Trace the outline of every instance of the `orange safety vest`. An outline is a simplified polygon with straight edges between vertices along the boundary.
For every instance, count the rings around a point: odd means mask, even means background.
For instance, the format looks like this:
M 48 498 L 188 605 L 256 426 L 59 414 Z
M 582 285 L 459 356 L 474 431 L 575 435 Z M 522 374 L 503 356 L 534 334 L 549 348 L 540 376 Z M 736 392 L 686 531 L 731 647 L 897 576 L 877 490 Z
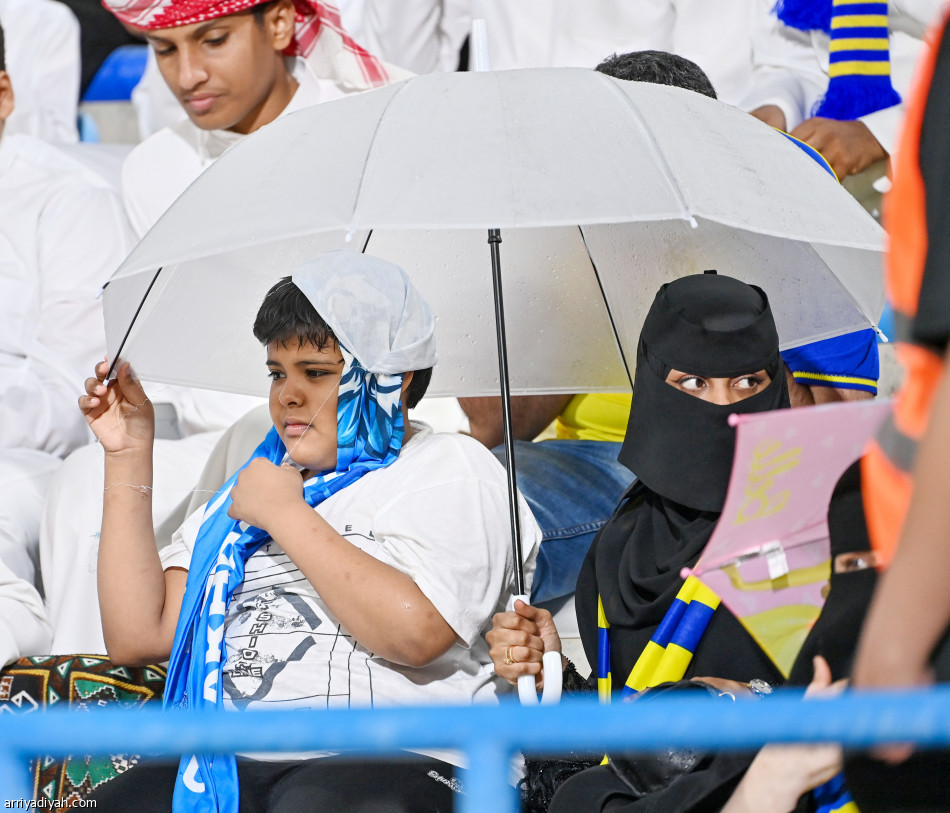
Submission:
M 897 335 L 896 354 L 905 371 L 904 381 L 897 395 L 893 410 L 862 460 L 862 485 L 868 528 L 872 545 L 885 567 L 894 555 L 913 489 L 912 469 L 918 444 L 926 429 L 935 392 L 943 371 L 943 359 L 934 350 L 912 341 L 911 324 L 917 313 L 928 248 L 925 208 L 925 187 L 919 164 L 919 143 L 925 108 L 947 17 L 933 32 L 931 46 L 917 68 L 918 72 L 908 107 L 899 149 L 893 164 L 894 185 L 887 198 L 884 219 L 890 242 L 887 263 L 887 291 L 894 312 Z

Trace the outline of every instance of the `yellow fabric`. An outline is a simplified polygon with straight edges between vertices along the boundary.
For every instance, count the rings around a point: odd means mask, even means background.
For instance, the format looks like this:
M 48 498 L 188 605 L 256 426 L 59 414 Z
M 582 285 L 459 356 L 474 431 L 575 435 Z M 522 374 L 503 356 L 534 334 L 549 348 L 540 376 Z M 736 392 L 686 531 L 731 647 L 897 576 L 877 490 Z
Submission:
M 628 687 L 637 692 L 642 691 L 648 687 L 648 683 L 655 673 L 665 653 L 665 648 L 660 646 L 653 641 L 649 641 L 637 661 L 626 682 Z
M 691 596 L 691 600 L 696 600 L 714 609 L 718 608 L 720 601 L 719 596 L 704 583 L 697 579 L 697 584 Z
M 743 592 L 770 591 L 808 585 L 820 582 L 827 582 L 830 576 L 831 559 L 828 559 L 816 565 L 796 569 L 776 579 L 763 579 L 751 582 L 745 581 L 739 572 L 738 566 L 734 563 L 725 566 L 721 568 L 728 577 L 733 588 Z
M 632 398 L 632 394 L 611 394 L 583 394 L 574 396 L 556 420 L 557 438 L 564 439 L 622 442 L 626 431 Z
M 865 75 L 870 76 L 885 76 L 890 75 L 890 62 L 879 62 L 845 61 L 847 62 L 832 63 L 829 67 L 829 77 L 834 78 L 841 76 Z
M 808 380 L 842 383 L 861 384 L 876 387 L 878 383 L 877 380 L 859 377 L 806 372 L 796 372 L 792 374 L 796 380 L 804 379 L 806 384 Z M 852 64 L 850 63 L 841 63 L 844 64 Z
M 850 15 L 836 16 L 832 18 L 831 25 L 831 29 L 846 28 L 887 28 L 888 24 L 888 19 L 887 15 L 878 15 L 871 14 L 867 15 Z
M 855 50 L 876 51 L 885 51 L 889 50 L 889 41 L 885 39 L 859 38 L 843 38 L 830 41 L 829 46 L 829 52 L 834 53 L 834 52 Z
M 610 701 L 610 697 L 612 690 L 612 679 L 609 667 L 606 676 L 598 676 L 597 683 L 599 700 L 603 703 Z M 609 630 L 610 626 L 603 607 L 601 596 L 598 594 L 598 626 L 599 630 Z
M 674 643 L 669 643 L 665 649 L 664 654 L 650 683 L 655 686 L 663 683 L 679 681 L 683 678 L 693 656 L 692 652 Z
M 787 605 L 743 617 L 740 621 L 760 646 L 772 659 L 786 678 L 807 636 L 818 617 L 821 609 L 813 605 Z

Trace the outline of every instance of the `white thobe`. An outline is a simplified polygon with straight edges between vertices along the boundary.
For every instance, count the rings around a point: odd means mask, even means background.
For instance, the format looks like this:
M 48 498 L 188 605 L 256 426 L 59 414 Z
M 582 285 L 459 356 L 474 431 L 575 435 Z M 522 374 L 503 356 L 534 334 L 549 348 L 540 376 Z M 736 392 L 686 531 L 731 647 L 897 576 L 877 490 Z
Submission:
M 123 258 L 132 240 L 118 197 L 97 174 L 47 144 L 29 136 L 4 134 L 0 142 L 0 495 L 0 662 L 49 652 L 50 635 L 41 600 L 33 584 L 44 493 L 61 457 L 92 437 L 75 403 L 84 381 L 106 349 L 98 291 Z
M 442 28 L 450 31 L 467 30 L 472 19 L 485 19 L 490 61 L 493 70 L 533 67 L 593 67 L 611 54 L 650 49 L 676 53 L 697 63 L 708 75 L 722 100 L 736 104 L 750 89 L 755 0 L 545 0 L 455 0 L 439 4 L 429 0 L 412 0 L 413 5 L 448 6 L 460 2 L 469 8 L 452 11 L 453 19 L 440 21 Z M 388 30 L 378 34 L 382 42 L 397 39 L 399 19 L 387 20 Z M 384 5 L 386 0 L 362 0 L 367 6 Z M 422 14 L 406 15 L 406 26 Z
M 6 65 L 16 97 L 16 108 L 6 122 L 4 130 L 8 134 L 27 134 L 52 142 L 73 143 L 78 141 L 77 117 L 81 75 L 80 26 L 71 9 L 56 0 L 0 0 L 0 18 L 5 34 Z
M 106 352 L 99 290 L 124 257 L 132 241 L 119 199 L 98 174 L 35 138 L 5 134 L 0 142 L 0 448 L 31 448 L 62 457 L 92 438 L 75 404 L 83 381 Z
M 454 71 L 458 67 L 460 48 L 471 26 L 468 0 L 401 0 L 397 3 L 390 0 L 342 0 L 338 4 L 344 26 L 354 39 L 371 53 L 384 60 L 418 74 L 440 71 Z

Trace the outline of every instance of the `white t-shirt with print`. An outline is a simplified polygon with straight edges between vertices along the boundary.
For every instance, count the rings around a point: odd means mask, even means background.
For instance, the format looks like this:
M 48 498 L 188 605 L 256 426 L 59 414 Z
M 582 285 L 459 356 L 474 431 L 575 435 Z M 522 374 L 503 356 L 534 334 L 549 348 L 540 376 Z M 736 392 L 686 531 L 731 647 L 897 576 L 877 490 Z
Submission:
M 503 610 L 514 588 L 505 472 L 490 452 L 471 438 L 456 434 L 437 434 L 422 423 L 391 466 L 371 472 L 318 505 L 316 509 L 338 533 L 365 552 L 409 575 L 465 644 L 457 643 L 432 663 L 419 669 L 395 664 L 369 652 L 346 631 L 301 572 L 274 541 L 265 544 L 247 561 L 244 581 L 232 598 L 225 624 L 226 661 L 223 678 L 225 702 L 228 708 L 331 707 L 457 703 L 491 700 L 510 687 L 494 675 L 484 636 L 494 613 Z M 161 555 L 164 567 L 187 567 L 203 517 L 203 507 L 190 516 Z M 524 500 L 520 501 L 526 576 L 530 581 L 541 533 Z

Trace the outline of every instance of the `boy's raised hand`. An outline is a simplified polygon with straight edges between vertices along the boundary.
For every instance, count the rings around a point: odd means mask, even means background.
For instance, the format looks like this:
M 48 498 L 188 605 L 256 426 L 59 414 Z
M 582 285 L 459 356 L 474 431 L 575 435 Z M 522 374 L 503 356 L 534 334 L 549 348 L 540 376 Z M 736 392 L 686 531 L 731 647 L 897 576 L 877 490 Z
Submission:
M 120 453 L 150 449 L 154 438 L 154 412 L 141 384 L 133 375 L 129 362 L 120 364 L 115 381 L 106 382 L 109 366 L 106 360 L 96 365 L 95 376 L 85 380 L 85 394 L 79 398 L 78 403 L 90 427 L 107 453 Z
M 274 525 L 277 521 L 289 518 L 295 508 L 303 507 L 310 511 L 303 499 L 303 479 L 300 472 L 292 466 L 278 466 L 262 458 L 256 458 L 240 473 L 231 493 L 232 504 L 228 511 L 230 517 L 267 531 L 274 537 L 276 530 Z

